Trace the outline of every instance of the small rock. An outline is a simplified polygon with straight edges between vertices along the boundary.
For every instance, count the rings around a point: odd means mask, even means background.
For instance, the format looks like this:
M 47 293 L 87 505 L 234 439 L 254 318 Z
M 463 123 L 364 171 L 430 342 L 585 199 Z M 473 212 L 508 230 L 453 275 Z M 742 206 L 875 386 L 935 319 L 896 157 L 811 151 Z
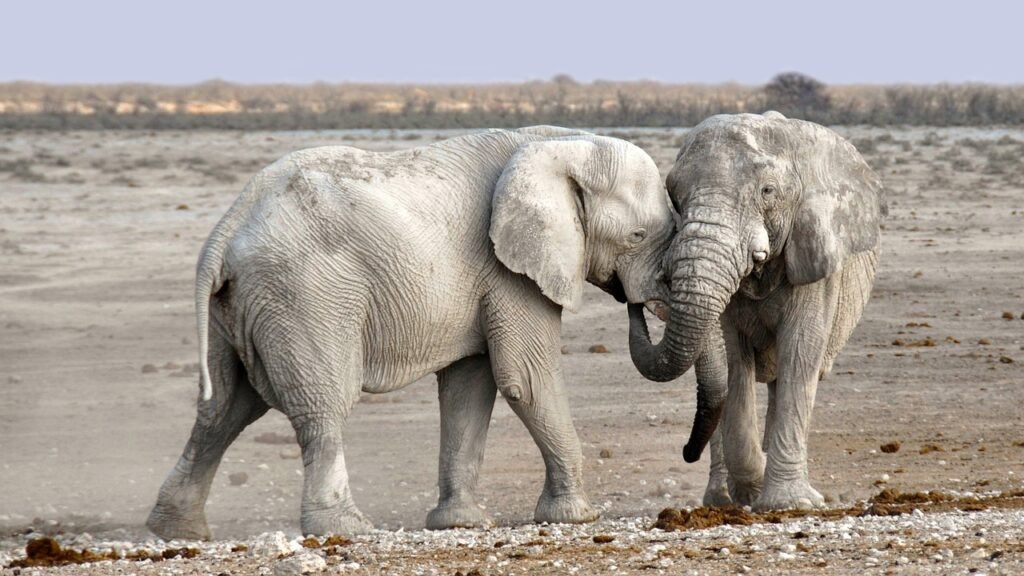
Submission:
M 603 459 L 611 459 L 613 454 L 611 450 L 607 448 L 604 448 L 600 450 L 599 457 Z
M 987 559 L 989 554 L 984 548 L 979 548 L 969 553 L 968 557 L 972 559 Z
M 150 374 L 157 373 L 158 369 L 155 365 L 151 364 L 144 364 L 141 369 L 142 374 Z
M 314 553 L 308 552 L 300 552 L 290 557 L 280 561 L 274 566 L 274 576 L 297 576 L 324 571 L 327 566 L 326 561 L 320 556 Z
M 569 347 L 567 345 L 563 345 L 560 350 L 561 354 L 563 355 L 567 355 L 571 354 Z
M 588 350 L 591 353 L 609 353 L 609 349 L 605 345 L 601 344 L 596 344 L 589 347 Z
M 614 536 L 606 534 L 599 534 L 593 536 L 593 542 L 599 544 L 604 544 L 609 543 L 615 540 Z
M 1008 356 L 1001 356 L 999 360 L 1002 363 L 1006 364 L 1010 364 L 1014 363 L 1014 359 Z
M 277 557 L 281 555 L 287 554 L 292 551 L 287 538 L 283 532 L 279 531 L 271 533 L 263 533 L 248 544 L 248 555 L 254 557 Z
M 991 345 L 993 341 L 989 338 L 981 338 L 977 341 L 979 345 Z
M 1006 320 L 1011 320 L 1015 319 L 1015 314 L 1009 311 L 1004 311 L 1002 314 L 1002 318 Z
M 189 210 L 190 209 L 188 205 L 183 203 L 184 204 L 181 204 L 177 205 L 175 209 L 181 211 Z
M 248 474 L 245 472 L 237 472 L 229 475 L 229 481 L 232 486 L 239 486 L 243 485 L 247 482 L 248 478 Z

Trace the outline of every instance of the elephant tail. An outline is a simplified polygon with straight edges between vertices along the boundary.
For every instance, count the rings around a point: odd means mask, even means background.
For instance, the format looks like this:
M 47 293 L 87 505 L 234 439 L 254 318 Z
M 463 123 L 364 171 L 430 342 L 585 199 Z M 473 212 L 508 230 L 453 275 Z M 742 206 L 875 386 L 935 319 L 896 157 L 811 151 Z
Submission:
M 209 371 L 208 353 L 209 347 L 209 311 L 211 297 L 222 287 L 224 280 L 223 268 L 224 262 L 224 254 L 228 238 L 221 230 L 223 226 L 223 221 L 215 229 L 204 245 L 197 264 L 195 292 L 195 300 L 197 320 L 197 335 L 199 351 L 199 365 L 201 397 L 202 401 L 209 401 L 212 397 L 212 382 Z
M 212 381 L 210 376 L 208 355 L 209 347 L 210 300 L 221 289 L 227 279 L 228 275 L 225 265 L 225 256 L 228 246 L 241 224 L 249 215 L 258 197 L 260 175 L 256 176 L 246 187 L 240 196 L 215 227 L 204 244 L 199 257 L 196 270 L 195 299 L 197 322 L 197 336 L 199 352 L 199 364 L 201 400 L 208 401 L 212 399 Z

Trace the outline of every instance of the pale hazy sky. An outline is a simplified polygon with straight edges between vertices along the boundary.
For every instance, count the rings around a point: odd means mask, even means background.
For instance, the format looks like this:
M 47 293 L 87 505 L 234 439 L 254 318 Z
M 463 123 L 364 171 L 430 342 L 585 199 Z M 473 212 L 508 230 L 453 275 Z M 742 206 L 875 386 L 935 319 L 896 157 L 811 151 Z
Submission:
M 290 0 L 277 3 L 180 0 L 144 1 L 90 0 L 78 1 L 19 0 L 3 3 L 0 36 L 0 81 L 29 80 L 62 83 L 157 82 L 190 83 L 216 78 L 245 83 L 326 81 L 469 83 L 546 79 L 565 72 L 582 81 L 651 79 L 665 82 L 762 84 L 779 71 L 798 70 L 828 83 L 961 82 L 1024 83 L 1024 2 L 975 0 L 954 3 L 884 0 L 728 2 L 717 0 L 695 2 L 512 0 L 422 0 L 415 2 L 364 0 L 358 2 Z

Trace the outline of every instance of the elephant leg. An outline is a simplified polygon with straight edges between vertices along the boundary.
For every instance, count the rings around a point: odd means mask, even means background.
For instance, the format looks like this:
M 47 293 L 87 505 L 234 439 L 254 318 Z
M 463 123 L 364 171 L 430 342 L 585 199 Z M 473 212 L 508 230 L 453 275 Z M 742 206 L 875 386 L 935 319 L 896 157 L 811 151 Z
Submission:
M 541 452 L 545 465 L 545 481 L 543 490 L 535 509 L 534 518 L 537 523 L 583 523 L 595 521 L 600 516 L 591 506 L 583 488 L 582 471 L 582 449 L 569 414 L 567 395 L 560 379 L 533 386 L 533 399 L 529 402 L 504 394 L 513 410 L 526 426 Z
M 508 310 L 490 309 L 489 344 L 492 367 L 498 390 L 527 428 L 542 454 L 546 470 L 544 487 L 535 509 L 534 518 L 537 523 L 581 523 L 595 521 L 600 516 L 591 506 L 583 488 L 582 469 L 582 449 L 571 418 L 568 400 L 562 377 L 560 346 L 560 325 L 561 309 L 546 299 L 534 285 L 529 302 L 533 307 L 526 314 L 521 306 Z
M 762 440 L 762 451 L 767 453 L 769 448 L 769 430 L 773 428 L 775 424 L 776 410 L 776 397 L 777 381 L 773 380 L 767 383 L 768 394 L 765 427 Z
M 813 303 L 801 303 L 802 314 L 795 314 L 791 324 L 779 331 L 779 362 L 774 403 L 774 413 L 766 430 L 767 458 L 763 491 L 753 507 L 758 510 L 824 507 L 824 497 L 810 485 L 807 469 L 807 440 L 818 380 L 827 342 L 825 336 L 828 331 L 822 318 L 822 307 Z
M 439 460 L 439 503 L 427 516 L 426 525 L 427 529 L 442 529 L 458 527 L 485 527 L 493 525 L 493 521 L 485 515 L 477 503 L 476 492 L 479 471 L 483 461 L 487 434 L 497 389 L 492 373 L 489 356 L 481 355 L 464 358 L 438 373 L 438 392 L 440 404 L 441 436 Z
M 235 352 L 219 333 L 212 330 L 208 359 L 213 390 L 213 400 L 199 403 L 196 421 L 182 455 L 160 489 L 157 502 L 146 521 L 147 528 L 162 539 L 209 539 L 211 535 L 205 516 L 204 507 L 219 464 L 227 448 L 245 427 L 267 412 L 269 407 L 250 385 L 244 367 Z
M 729 492 L 728 481 L 728 473 L 725 461 L 723 442 L 721 427 L 718 427 L 711 437 L 710 444 L 710 467 L 709 480 L 703 498 L 703 505 L 710 507 L 719 507 L 731 505 L 733 502 Z
M 349 535 L 369 532 L 373 527 L 356 506 L 352 498 L 343 447 L 343 435 L 347 417 L 358 398 L 362 385 L 362 352 L 359 337 L 351 332 L 347 335 L 336 327 L 341 323 L 318 317 L 306 318 L 300 313 L 294 313 L 285 324 L 275 325 L 268 321 L 261 336 L 269 346 L 258 346 L 270 383 L 277 395 L 281 408 L 292 424 L 301 449 L 303 464 L 303 486 L 300 523 L 303 534 L 326 535 L 330 534 Z M 319 333 L 311 331 L 318 326 L 331 326 L 331 332 Z M 311 332 L 295 334 L 295 326 L 302 326 Z
M 757 403 L 754 356 L 751 348 L 747 346 L 743 337 L 732 332 L 726 336 L 730 341 L 728 393 L 720 427 L 723 441 L 723 454 L 728 476 L 729 492 L 733 502 L 742 505 L 751 505 L 760 496 L 765 467 L 765 457 L 761 449 L 758 433 Z

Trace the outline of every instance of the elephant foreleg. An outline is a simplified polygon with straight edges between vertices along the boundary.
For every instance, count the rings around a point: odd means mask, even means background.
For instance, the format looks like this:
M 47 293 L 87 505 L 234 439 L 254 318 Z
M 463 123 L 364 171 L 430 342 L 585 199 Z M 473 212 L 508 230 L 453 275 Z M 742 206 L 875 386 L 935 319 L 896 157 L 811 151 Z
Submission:
M 479 471 L 483 461 L 487 434 L 497 390 L 491 369 L 489 356 L 483 355 L 465 358 L 438 373 L 438 392 L 440 404 L 441 438 L 439 460 L 439 503 L 427 516 L 426 525 L 427 529 L 442 529 L 458 527 L 485 527 L 493 524 L 478 505 L 476 494 Z
M 536 522 L 579 523 L 594 521 L 600 516 L 591 506 L 583 488 L 582 467 L 582 449 L 571 418 L 566 390 L 563 383 L 559 345 L 561 309 L 545 300 L 540 300 L 546 309 L 543 316 L 525 315 L 518 309 L 492 310 L 489 340 L 490 357 L 497 387 L 512 409 L 527 428 L 538 447 L 544 460 L 546 472 L 544 488 L 535 509 L 534 518 Z M 542 299 L 538 290 L 534 298 Z
M 768 398 L 767 399 L 767 407 L 765 423 L 765 427 L 762 440 L 762 451 L 767 453 L 769 448 L 769 430 L 774 428 L 776 415 L 776 397 L 777 381 L 773 380 L 767 383 Z
M 248 382 L 245 370 L 235 352 L 219 334 L 212 333 L 209 355 L 214 396 L 212 401 L 200 402 L 196 421 L 182 455 L 160 489 L 157 502 L 147 519 L 146 526 L 156 535 L 167 540 L 176 538 L 191 539 L 207 539 L 211 537 L 204 511 L 204 507 L 219 464 L 227 448 L 244 428 L 264 414 L 269 408 Z
M 800 304 L 802 313 L 792 315 L 781 331 L 778 340 L 778 375 L 770 419 L 766 426 L 765 440 L 767 457 L 763 490 L 753 507 L 758 510 L 823 507 L 823 496 L 810 485 L 807 470 L 807 440 L 818 381 L 827 343 L 826 337 L 827 331 L 821 304 L 817 300 Z
M 728 393 L 720 427 L 723 444 L 724 459 L 728 474 L 729 492 L 733 502 L 743 505 L 751 505 L 759 497 L 765 466 L 765 457 L 761 449 L 758 433 L 757 399 L 755 384 L 755 366 L 753 352 L 742 336 L 731 331 L 725 336 L 730 340 Z
M 725 461 L 721 428 L 720 426 L 713 434 L 710 441 L 710 470 L 708 483 L 703 498 L 703 506 L 716 507 L 727 506 L 733 503 L 728 486 L 728 473 Z

